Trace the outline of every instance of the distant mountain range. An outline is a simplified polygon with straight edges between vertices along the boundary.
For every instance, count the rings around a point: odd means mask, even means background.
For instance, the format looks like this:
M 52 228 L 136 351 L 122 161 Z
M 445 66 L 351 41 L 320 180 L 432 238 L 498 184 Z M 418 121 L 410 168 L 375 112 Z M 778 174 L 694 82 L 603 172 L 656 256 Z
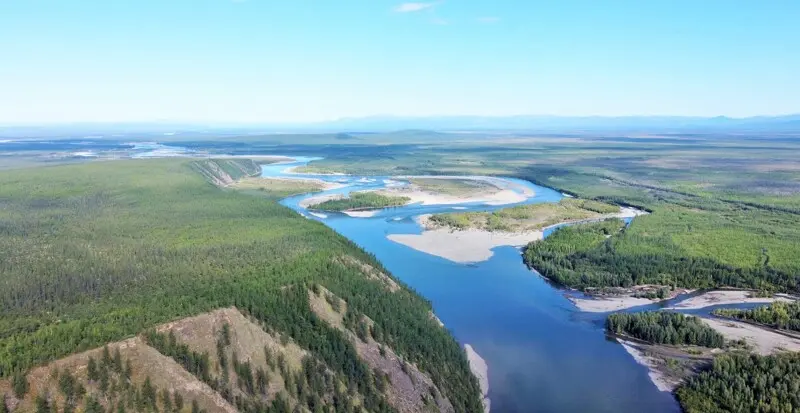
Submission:
M 18 125 L 0 126 L 0 138 L 71 136 L 91 137 L 95 135 L 112 136 L 148 135 L 152 136 L 178 134 L 229 136 L 249 134 L 320 132 L 380 132 L 406 130 L 416 130 L 450 132 L 507 131 L 575 133 L 586 132 L 643 132 L 658 133 L 755 132 L 800 133 L 800 114 L 781 116 L 762 116 L 742 118 L 716 117 L 658 116 L 583 117 L 534 115 L 496 117 L 474 116 L 412 117 L 390 116 L 377 116 L 353 118 L 343 118 L 338 120 L 312 123 L 266 123 L 258 124 L 167 122 L 85 123 L 38 125 Z
M 714 130 L 749 130 L 800 131 L 800 114 L 794 115 L 767 117 L 763 116 L 743 118 L 717 117 L 643 116 L 605 117 L 520 116 L 498 117 L 464 116 L 434 117 L 397 117 L 389 116 L 340 119 L 336 121 L 302 125 L 309 128 L 336 130 L 370 130 L 379 131 L 413 129 L 444 131 L 512 130 L 517 131 L 556 131 L 569 132 L 592 131 L 663 131 Z

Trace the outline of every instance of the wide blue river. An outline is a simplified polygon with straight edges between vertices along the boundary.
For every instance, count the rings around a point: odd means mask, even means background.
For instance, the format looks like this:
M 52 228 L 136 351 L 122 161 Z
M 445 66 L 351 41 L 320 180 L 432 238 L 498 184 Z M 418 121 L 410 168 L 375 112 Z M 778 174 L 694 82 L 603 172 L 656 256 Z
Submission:
M 603 334 L 603 315 L 579 312 L 563 293 L 525 266 L 516 247 L 498 247 L 490 260 L 468 265 L 456 263 L 412 249 L 386 239 L 387 234 L 420 233 L 421 227 L 412 219 L 419 214 L 461 210 L 490 210 L 498 208 L 484 205 L 430 206 L 413 205 L 385 210 L 370 218 L 354 218 L 341 214 L 328 214 L 326 218 L 312 216 L 298 204 L 310 194 L 286 198 L 282 203 L 311 219 L 317 219 L 372 253 L 398 278 L 432 302 L 436 313 L 460 343 L 472 345 L 489 365 L 491 413 L 572 412 L 640 412 L 655 413 L 680 411 L 672 395 L 658 390 L 648 377 L 646 368 L 640 365 L 618 344 Z M 285 174 L 287 168 L 306 164 L 314 158 L 296 157 L 297 162 L 263 166 L 263 176 L 311 177 L 350 185 L 327 193 L 341 193 L 385 186 L 391 177 L 376 177 Z M 523 181 L 518 182 L 534 190 L 537 195 L 524 203 L 557 202 L 563 197 L 559 192 Z

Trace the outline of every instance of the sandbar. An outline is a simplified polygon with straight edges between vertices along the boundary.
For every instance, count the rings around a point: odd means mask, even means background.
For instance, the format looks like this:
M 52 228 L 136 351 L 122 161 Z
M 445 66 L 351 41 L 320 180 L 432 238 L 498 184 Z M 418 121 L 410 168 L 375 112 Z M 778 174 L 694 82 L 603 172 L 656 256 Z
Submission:
M 489 183 L 495 189 L 483 191 L 475 194 L 459 196 L 434 192 L 422 189 L 416 185 L 406 185 L 388 188 L 378 191 L 383 194 L 393 196 L 405 196 L 411 199 L 409 203 L 428 205 L 453 205 L 471 203 L 481 203 L 494 206 L 518 203 L 535 196 L 535 192 L 526 186 L 506 179 L 476 176 L 404 176 L 397 178 L 406 179 L 420 178 L 429 179 L 455 179 L 479 181 Z
M 344 198 L 344 195 L 340 194 L 328 194 L 326 195 L 320 195 L 307 198 L 300 201 L 298 205 L 303 208 L 307 209 L 312 206 L 322 203 L 329 200 L 333 200 L 340 199 Z
M 473 374 L 478 380 L 480 388 L 484 409 L 484 413 L 489 413 L 490 409 L 490 400 L 488 397 L 489 388 L 488 371 L 488 366 L 485 360 L 475 351 L 471 345 L 465 344 L 465 349 L 469 363 L 470 368 Z
M 679 310 L 698 309 L 715 305 L 752 303 L 753 304 L 767 304 L 778 301 L 789 302 L 795 301 L 787 296 L 761 297 L 751 297 L 751 291 L 743 290 L 713 290 L 684 300 L 668 308 L 674 310 Z
M 634 343 L 623 340 L 618 340 L 625 350 L 634 358 L 636 362 L 648 368 L 648 375 L 652 381 L 660 391 L 671 392 L 680 385 L 680 380 L 670 378 L 663 374 L 659 369 L 660 365 L 658 360 L 645 354 L 645 352 L 639 349 Z
M 295 166 L 289 167 L 283 170 L 282 173 L 289 174 L 298 174 L 326 176 L 343 176 L 347 174 L 341 173 L 332 173 L 310 172 L 298 172 L 294 170 L 307 165 L 299 165 Z
M 530 242 L 543 239 L 542 231 L 535 231 L 519 233 L 492 232 L 474 229 L 455 231 L 445 228 L 424 231 L 420 234 L 393 234 L 387 235 L 388 239 L 419 251 L 444 258 L 457 263 L 473 263 L 487 260 L 494 255 L 492 249 L 501 246 L 510 246 L 521 247 L 526 245 Z M 418 222 L 425 227 L 428 215 L 419 217 Z
M 567 298 L 582 312 L 601 313 L 617 311 L 650 304 L 657 302 L 646 298 L 627 296 L 617 296 L 586 298 L 580 298 L 568 296 Z
M 346 210 L 341 212 L 351 217 L 362 218 L 368 218 L 374 216 L 381 211 L 378 209 L 371 209 L 369 210 Z
M 598 218 L 556 224 L 533 231 L 506 232 L 500 231 L 489 231 L 478 229 L 455 230 L 450 228 L 440 227 L 430 221 L 430 213 L 416 217 L 417 222 L 425 229 L 421 234 L 391 234 L 386 237 L 390 240 L 428 254 L 438 256 L 459 263 L 473 263 L 488 260 L 493 256 L 493 248 L 504 246 L 522 247 L 531 242 L 542 240 L 544 232 L 548 229 L 566 223 L 573 223 L 588 222 L 616 217 L 618 213 Z M 616 308 L 614 304 L 606 303 L 608 310 L 584 310 L 589 311 L 602 312 L 625 308 L 652 303 L 650 300 L 634 302 L 628 300 L 629 305 Z M 623 211 L 618 214 L 639 214 L 643 212 L 631 208 L 629 211 Z M 596 308 L 597 303 L 592 303 L 586 308 Z M 409 196 L 407 192 L 402 195 Z
M 749 324 L 730 320 L 702 317 L 701 318 L 705 323 L 720 333 L 728 340 L 736 340 L 743 339 L 752 346 L 754 351 L 762 355 L 772 354 L 776 352 L 784 350 L 795 351 L 800 351 L 800 339 L 794 339 L 778 333 Z

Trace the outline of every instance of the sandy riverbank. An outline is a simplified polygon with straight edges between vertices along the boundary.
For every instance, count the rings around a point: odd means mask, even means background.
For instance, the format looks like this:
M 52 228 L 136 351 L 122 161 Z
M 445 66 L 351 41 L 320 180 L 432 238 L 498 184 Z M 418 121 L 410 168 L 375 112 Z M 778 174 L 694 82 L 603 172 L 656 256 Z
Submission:
M 303 208 L 307 209 L 312 206 L 316 205 L 329 200 L 333 200 L 340 199 L 344 198 L 344 195 L 340 194 L 328 194 L 326 195 L 320 195 L 307 198 L 300 201 L 298 205 Z
M 720 333 L 728 340 L 736 340 L 743 339 L 752 346 L 754 351 L 760 354 L 765 355 L 771 354 L 781 350 L 800 351 L 800 339 L 794 339 L 775 332 L 745 323 L 729 320 L 702 317 L 702 321 Z
M 629 296 L 607 297 L 581 298 L 568 296 L 567 298 L 582 312 L 602 313 L 618 311 L 640 306 L 652 304 L 658 302 L 645 298 L 640 298 Z
M 465 344 L 465 349 L 469 363 L 470 368 L 473 374 L 478 380 L 484 407 L 484 413 L 489 413 L 490 409 L 490 400 L 488 397 L 489 388 L 488 371 L 488 366 L 485 360 L 475 351 L 471 345 Z
M 743 304 L 747 303 L 756 304 L 768 304 L 777 301 L 792 302 L 793 300 L 785 296 L 763 297 L 751 297 L 752 292 L 743 290 L 716 290 L 709 291 L 700 295 L 686 299 L 668 308 L 674 310 L 679 310 L 698 309 L 714 305 L 733 304 Z
M 355 211 L 349 210 L 343 211 L 341 212 L 351 217 L 364 218 L 368 218 L 373 216 L 380 212 L 380 210 L 378 209 L 374 209 L 370 210 L 363 210 Z
M 699 309 L 715 305 L 744 304 L 767 304 L 777 301 L 790 302 L 794 301 L 793 297 L 782 295 L 777 295 L 773 297 L 750 297 L 751 292 L 742 290 L 714 290 L 689 298 L 667 308 L 669 310 L 686 310 Z M 645 305 L 658 303 L 663 300 L 653 300 L 628 296 L 609 296 L 590 298 L 567 297 L 583 312 L 609 312 L 622 310 Z M 685 290 L 682 294 L 690 293 L 694 290 Z
M 618 340 L 625 350 L 634 358 L 636 362 L 648 368 L 648 375 L 652 381 L 660 391 L 671 392 L 681 384 L 679 380 L 668 377 L 660 371 L 660 362 L 655 358 L 649 356 L 643 351 L 637 347 L 635 343 L 630 342 L 623 340 Z
M 520 233 L 513 233 L 493 232 L 474 229 L 455 231 L 446 228 L 426 229 L 420 234 L 391 234 L 386 237 L 390 240 L 420 251 L 460 263 L 471 263 L 485 261 L 493 256 L 492 249 L 501 246 L 514 246 L 521 247 L 532 241 L 541 240 L 543 236 L 542 231 L 536 231 Z M 425 228 L 431 225 L 427 222 L 429 215 L 423 215 L 417 218 L 417 222 Z

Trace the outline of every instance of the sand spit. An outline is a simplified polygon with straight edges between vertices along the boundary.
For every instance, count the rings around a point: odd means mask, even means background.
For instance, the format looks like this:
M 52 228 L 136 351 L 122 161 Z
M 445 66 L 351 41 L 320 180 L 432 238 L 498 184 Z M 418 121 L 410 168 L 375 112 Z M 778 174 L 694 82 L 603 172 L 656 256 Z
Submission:
M 723 335 L 727 340 L 736 340 L 743 339 L 752 346 L 754 351 L 762 355 L 766 355 L 785 350 L 792 351 L 800 351 L 800 339 L 794 339 L 778 333 L 749 324 L 736 321 L 703 317 L 702 320 L 711 327 Z
M 751 297 L 752 292 L 744 290 L 714 290 L 689 298 L 674 305 L 668 308 L 672 310 L 681 310 L 698 309 L 714 305 L 735 304 L 742 304 L 746 303 L 755 304 L 767 304 L 778 301 L 791 302 L 794 300 L 785 295 L 770 297 Z
M 367 218 L 372 217 L 381 211 L 378 209 L 373 209 L 371 210 L 349 210 L 343 211 L 341 212 L 351 217 L 362 218 Z
M 308 209 L 310 207 L 324 202 L 329 200 L 333 200 L 340 199 L 344 198 L 344 195 L 340 194 L 328 194 L 326 195 L 322 195 L 310 197 L 303 200 L 299 203 L 300 207 Z
M 567 298 L 582 312 L 601 313 L 618 311 L 635 307 L 652 304 L 658 302 L 645 298 L 641 298 L 629 296 L 616 296 L 589 298 L 581 298 L 568 296 Z
M 517 233 L 493 232 L 474 229 L 455 231 L 445 228 L 424 231 L 420 234 L 391 234 L 386 237 L 390 240 L 402 244 L 414 249 L 459 263 L 471 263 L 485 261 L 493 256 L 492 249 L 501 246 L 512 246 L 521 247 L 533 241 L 542 239 L 544 234 L 540 231 Z M 428 214 L 418 217 L 418 222 L 424 227 L 428 226 L 427 222 Z
M 478 379 L 484 408 L 484 413 L 489 413 L 490 409 L 490 400 L 488 397 L 489 388 L 488 373 L 488 366 L 485 360 L 475 351 L 471 345 L 465 344 L 465 349 L 469 363 L 470 368 L 474 376 Z
M 657 359 L 649 356 L 643 351 L 637 347 L 635 343 L 623 340 L 618 340 L 625 350 L 634 358 L 636 362 L 648 368 L 648 375 L 652 381 L 660 391 L 671 392 L 680 385 L 680 381 L 668 377 L 659 371 L 659 363 Z

